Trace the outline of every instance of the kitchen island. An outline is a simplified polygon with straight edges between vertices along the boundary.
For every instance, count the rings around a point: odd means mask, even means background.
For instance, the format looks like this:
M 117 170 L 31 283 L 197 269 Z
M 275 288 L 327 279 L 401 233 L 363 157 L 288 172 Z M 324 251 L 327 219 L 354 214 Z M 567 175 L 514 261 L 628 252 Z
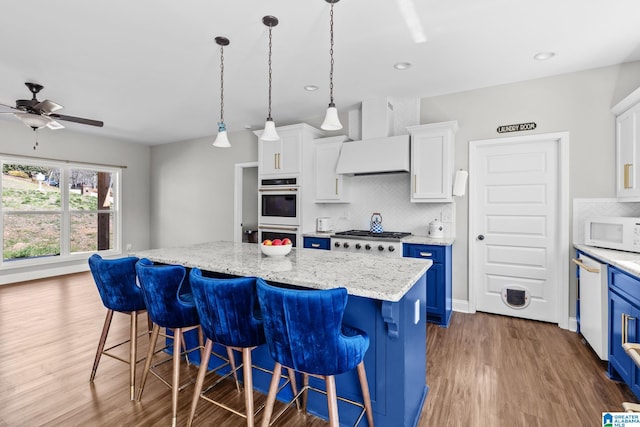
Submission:
M 301 288 L 318 289 L 345 287 L 349 295 L 344 322 L 366 331 L 370 339 L 370 347 L 364 359 L 368 378 L 374 416 L 376 426 L 416 426 L 428 389 L 426 382 L 426 324 L 423 315 L 426 304 L 426 273 L 431 265 L 430 261 L 402 258 L 384 259 L 363 255 L 295 248 L 286 257 L 267 257 L 262 254 L 258 245 L 246 243 L 211 242 L 189 246 L 157 249 L 135 253 L 137 257 L 146 257 L 158 263 L 183 265 L 188 268 L 195 267 L 218 275 L 241 276 L 259 276 L 274 284 Z M 336 377 L 338 394 L 350 399 L 362 401 L 355 370 Z M 312 392 L 309 396 L 309 412 L 327 419 L 326 398 Z M 254 363 L 271 369 L 274 364 L 265 345 L 254 351 Z M 341 424 L 352 425 L 358 411 L 350 405 L 339 403 Z M 268 390 L 270 376 L 256 371 L 254 375 L 254 387 L 264 393 Z M 313 386 L 324 389 L 323 384 L 319 382 Z

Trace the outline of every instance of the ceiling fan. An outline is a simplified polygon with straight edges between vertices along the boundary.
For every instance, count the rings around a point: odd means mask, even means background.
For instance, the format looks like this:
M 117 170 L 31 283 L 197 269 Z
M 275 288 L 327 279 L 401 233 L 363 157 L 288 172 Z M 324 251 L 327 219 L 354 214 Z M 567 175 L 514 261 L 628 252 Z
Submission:
M 26 125 L 35 130 L 45 127 L 52 129 L 60 129 L 65 127 L 57 121 L 59 120 L 72 122 L 94 126 L 102 127 L 104 122 L 95 120 L 65 115 L 54 113 L 64 107 L 50 100 L 39 101 L 35 96 L 45 87 L 36 83 L 26 82 L 25 84 L 32 93 L 32 99 L 28 99 L 16 100 L 15 107 L 0 103 L 0 107 L 8 109 L 10 111 L 0 111 L 0 114 L 12 114 L 22 121 Z

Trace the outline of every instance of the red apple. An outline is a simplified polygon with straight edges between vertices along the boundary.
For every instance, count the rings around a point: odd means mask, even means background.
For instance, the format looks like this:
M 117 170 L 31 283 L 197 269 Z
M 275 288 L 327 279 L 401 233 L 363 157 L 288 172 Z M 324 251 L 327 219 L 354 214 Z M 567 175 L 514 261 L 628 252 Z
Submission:
M 273 244 L 273 242 L 271 240 L 267 239 L 263 241 L 262 244 L 266 246 L 272 246 Z
M 289 238 L 285 238 L 282 240 L 282 244 L 285 245 L 291 245 L 292 243 L 292 242 Z
M 282 240 L 278 239 L 274 239 L 272 242 L 273 247 L 274 246 L 278 246 L 282 245 Z

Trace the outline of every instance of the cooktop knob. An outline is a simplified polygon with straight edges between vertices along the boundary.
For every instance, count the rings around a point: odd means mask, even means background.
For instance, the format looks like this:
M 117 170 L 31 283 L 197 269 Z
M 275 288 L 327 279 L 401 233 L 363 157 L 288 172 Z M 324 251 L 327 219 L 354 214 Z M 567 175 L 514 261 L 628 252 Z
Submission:
M 365 250 L 371 250 L 371 246 L 370 244 L 366 244 L 365 246 Z
M 395 251 L 395 247 L 393 246 L 389 246 L 388 249 L 389 252 L 391 252 Z
M 343 242 L 343 247 L 345 248 L 349 248 L 349 244 L 350 243 L 346 242 L 344 244 Z
M 385 249 L 383 245 L 379 245 L 378 248 L 379 251 L 384 251 L 384 249 Z
M 338 248 L 341 246 L 340 242 L 335 242 L 334 245 L 337 249 Z
M 361 249 L 361 245 L 360 243 L 356 243 L 355 248 L 355 249 L 359 249 L 357 250 Z

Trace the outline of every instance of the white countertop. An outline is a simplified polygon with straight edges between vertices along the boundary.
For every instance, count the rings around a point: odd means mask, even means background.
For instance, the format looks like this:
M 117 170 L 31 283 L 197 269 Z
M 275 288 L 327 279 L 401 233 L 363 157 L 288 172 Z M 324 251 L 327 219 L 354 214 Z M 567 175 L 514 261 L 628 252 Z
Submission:
M 239 276 L 259 276 L 269 281 L 316 289 L 327 289 L 345 286 L 349 294 L 374 299 L 395 302 L 399 301 L 431 266 L 433 261 L 421 259 L 377 257 L 369 255 L 312 249 L 294 248 L 286 257 L 268 257 L 262 254 L 258 244 L 223 242 L 218 241 L 183 247 L 165 248 L 136 252 L 134 256 L 148 258 L 155 262 L 170 264 L 180 264 L 186 267 L 197 267 L 203 270 Z
M 617 267 L 624 271 L 640 278 L 640 253 L 636 253 L 616 250 L 593 247 L 575 243 L 573 247 L 606 263 Z
M 448 237 L 442 238 L 433 238 L 426 236 L 413 235 L 400 239 L 401 243 L 419 244 L 434 245 L 443 246 L 447 246 L 451 245 L 455 242 L 455 238 Z M 330 238 L 336 232 L 310 232 L 301 234 L 303 237 Z

